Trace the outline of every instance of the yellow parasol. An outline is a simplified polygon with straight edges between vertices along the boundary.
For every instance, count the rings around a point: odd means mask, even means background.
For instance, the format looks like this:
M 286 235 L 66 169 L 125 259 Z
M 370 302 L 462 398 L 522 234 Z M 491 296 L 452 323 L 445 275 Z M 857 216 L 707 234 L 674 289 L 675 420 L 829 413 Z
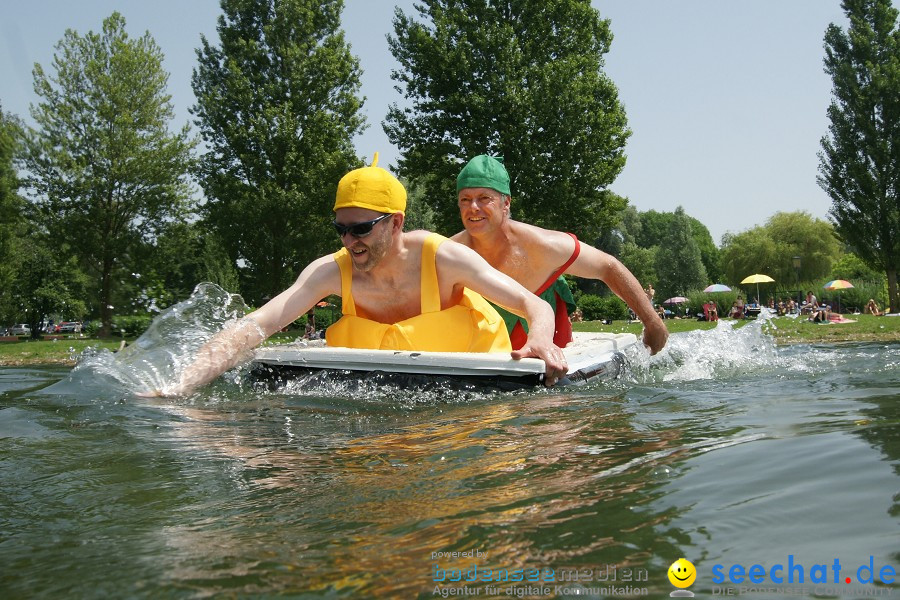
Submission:
M 747 277 L 740 282 L 742 284 L 756 284 L 757 292 L 756 299 L 761 302 L 759 299 L 759 292 L 758 287 L 759 283 L 765 283 L 774 282 L 774 279 L 766 275 L 762 274 L 754 274 Z

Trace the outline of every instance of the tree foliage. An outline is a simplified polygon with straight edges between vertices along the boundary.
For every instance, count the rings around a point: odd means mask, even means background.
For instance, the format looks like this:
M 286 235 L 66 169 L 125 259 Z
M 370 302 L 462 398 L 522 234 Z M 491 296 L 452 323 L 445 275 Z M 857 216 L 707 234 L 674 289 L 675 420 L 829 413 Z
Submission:
M 14 166 L 14 158 L 21 136 L 21 127 L 14 117 L 4 114 L 0 106 L 0 323 L 7 323 L 20 320 L 19 307 L 12 293 L 13 284 L 16 280 L 18 259 L 17 242 L 24 233 L 25 223 L 23 218 L 24 202 L 18 193 L 19 183 Z
M 38 128 L 31 130 L 24 164 L 39 227 L 46 227 L 55 246 L 69 248 L 95 285 L 91 295 L 99 310 L 104 330 L 108 329 L 114 292 L 123 276 L 130 272 L 135 249 L 155 236 L 168 221 L 182 219 L 189 208 L 191 152 L 187 126 L 174 135 L 167 130 L 174 113 L 166 88 L 168 76 L 162 67 L 163 54 L 148 32 L 138 39 L 130 39 L 125 30 L 125 19 L 117 12 L 103 21 L 102 32 L 83 35 L 69 29 L 57 45 L 52 65 L 54 74 L 46 74 L 41 65 L 34 65 L 34 90 L 41 100 L 31 111 Z
M 299 268 L 317 256 L 338 246 L 330 228 L 331 212 L 338 179 L 360 162 L 353 152 L 352 137 L 363 129 L 362 100 L 358 98 L 360 70 L 340 30 L 341 0 L 221 0 L 223 13 L 218 20 L 219 47 L 203 38 L 192 83 L 197 100 L 193 112 L 208 150 L 202 160 L 202 183 L 207 199 L 203 214 L 209 227 L 216 233 L 232 260 L 243 266 L 245 296 L 255 301 L 284 289 L 295 278 Z
M 860 259 L 857 255 L 851 253 L 847 253 L 843 255 L 833 264 L 830 279 L 843 279 L 848 280 L 856 284 L 860 282 L 875 282 L 886 283 L 884 274 L 873 270 Z
M 793 285 L 799 282 L 793 264 L 793 256 L 801 257 L 800 281 L 810 281 L 829 276 L 834 262 L 840 255 L 840 248 L 832 225 L 805 212 L 781 212 L 772 216 L 765 224 L 737 234 L 730 234 L 724 237 L 721 252 L 721 261 L 725 282 L 733 286 L 749 275 L 759 273 L 770 275 L 778 284 Z
M 834 24 L 829 25 L 825 35 L 825 71 L 833 78 L 832 101 L 828 109 L 829 133 L 821 141 L 819 184 L 832 199 L 831 215 L 834 219 L 838 235 L 870 266 L 885 271 L 888 279 L 891 311 L 900 311 L 897 283 L 897 272 L 900 265 L 900 31 L 898 27 L 898 10 L 893 7 L 891 0 L 843 0 L 842 5 L 851 23 L 846 32 Z
M 631 272 L 644 287 L 657 281 L 656 265 L 656 252 L 658 247 L 648 248 L 643 248 L 638 246 L 632 242 L 626 242 L 623 247 L 623 251 L 619 259 Z
M 792 265 L 790 257 L 781 257 L 777 255 L 776 244 L 764 226 L 757 226 L 741 233 L 733 234 L 726 234 L 723 238 L 723 246 L 721 250 L 721 261 L 724 283 L 733 287 L 737 286 L 741 280 L 750 275 L 758 273 L 768 275 L 777 282 L 788 281 L 794 281 L 795 275 L 791 275 L 789 280 L 785 280 L 775 272 L 775 268 L 786 260 L 788 265 Z
M 631 227 L 634 231 L 635 241 L 640 247 L 651 248 L 659 245 L 670 232 L 677 218 L 674 212 L 660 212 L 653 210 L 639 213 L 639 224 L 638 228 L 632 223 Z M 708 228 L 695 218 L 685 214 L 690 226 L 691 234 L 700 252 L 702 261 L 708 278 L 711 282 L 719 281 L 721 275 L 719 251 L 714 242 Z
M 694 237 L 690 220 L 680 205 L 675 210 L 671 225 L 662 239 L 656 252 L 656 263 L 655 268 L 657 276 L 656 288 L 661 297 L 684 296 L 691 291 L 706 287 L 708 277 L 702 261 L 699 247 Z
M 85 301 L 89 279 L 79 267 L 76 253 L 67 243 L 54 239 L 42 232 L 34 232 L 29 237 L 20 239 L 17 245 L 18 274 L 11 287 L 12 294 L 17 302 L 17 314 L 32 327 L 32 336 L 40 336 L 39 325 L 44 316 L 59 314 L 64 319 L 81 319 L 88 314 L 88 307 Z
M 800 278 L 803 281 L 829 276 L 832 266 L 840 254 L 840 244 L 834 233 L 834 228 L 829 222 L 813 217 L 805 211 L 800 212 L 779 212 L 770 217 L 765 224 L 766 235 L 770 237 L 775 245 L 774 263 L 769 265 L 769 275 L 781 282 L 792 282 L 796 277 L 793 265 L 793 256 L 801 257 Z
M 613 223 L 613 217 L 625 204 L 607 189 L 625 165 L 624 146 L 630 133 L 615 85 L 602 71 L 603 59 L 613 38 L 608 25 L 587 0 L 424 0 L 416 6 L 421 22 L 397 8 L 389 46 L 402 67 L 391 75 L 410 107 L 391 106 L 384 128 L 391 142 L 400 147 L 399 173 L 414 181 L 425 177 L 426 197 L 432 202 L 438 226 L 447 233 L 460 230 L 454 182 L 463 162 L 481 153 L 503 156 L 511 178 L 514 218 L 555 229 L 564 227 L 585 239 L 593 239 Z

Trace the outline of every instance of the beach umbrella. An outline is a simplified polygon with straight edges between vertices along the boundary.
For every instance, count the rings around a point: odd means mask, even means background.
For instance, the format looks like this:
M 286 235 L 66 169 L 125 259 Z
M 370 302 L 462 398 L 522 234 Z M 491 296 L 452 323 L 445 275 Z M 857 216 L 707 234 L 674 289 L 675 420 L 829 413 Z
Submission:
M 765 283 L 774 282 L 774 279 L 766 275 L 762 274 L 754 274 L 747 277 L 741 281 L 741 284 L 756 284 L 757 294 L 756 296 L 759 300 L 759 292 L 758 287 L 759 283 Z
M 841 280 L 833 280 L 825 284 L 823 287 L 825 290 L 832 291 L 836 290 L 839 292 L 838 297 L 838 312 L 840 312 L 840 290 L 845 289 L 854 288 L 853 284 L 846 280 L 839 279 Z
M 731 291 L 731 288 L 723 284 L 712 284 L 706 287 L 703 292 L 707 293 L 722 292 L 726 292 Z
M 668 299 L 663 302 L 663 304 L 679 304 L 684 303 L 688 301 L 688 298 L 680 296 L 676 296 Z

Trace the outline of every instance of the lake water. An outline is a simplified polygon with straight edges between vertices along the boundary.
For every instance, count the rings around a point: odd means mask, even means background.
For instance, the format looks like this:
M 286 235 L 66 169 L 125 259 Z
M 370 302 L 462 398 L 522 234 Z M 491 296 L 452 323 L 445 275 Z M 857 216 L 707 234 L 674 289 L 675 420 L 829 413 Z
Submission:
M 353 598 L 478 597 L 670 597 L 669 566 L 681 556 L 691 561 L 698 575 L 689 589 L 699 597 L 742 595 L 750 598 L 898 596 L 900 589 L 890 571 L 900 571 L 900 343 L 776 347 L 757 322 L 735 331 L 724 321 L 715 330 L 674 335 L 661 356 L 632 352 L 622 379 L 587 387 L 514 393 L 438 390 L 411 391 L 323 381 L 275 391 L 256 388 L 240 373 L 231 373 L 189 399 L 145 400 L 132 394 L 149 370 L 107 353 L 85 358 L 78 368 L 0 368 L 0 592 L 3 598 L 90 597 L 118 598 L 295 597 Z

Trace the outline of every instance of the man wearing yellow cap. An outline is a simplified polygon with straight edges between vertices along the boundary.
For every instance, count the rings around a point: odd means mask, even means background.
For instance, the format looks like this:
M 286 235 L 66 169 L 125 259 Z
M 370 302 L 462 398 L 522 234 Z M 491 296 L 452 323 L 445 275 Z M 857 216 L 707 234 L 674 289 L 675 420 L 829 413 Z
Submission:
M 339 182 L 334 209 L 334 225 L 344 246 L 339 252 L 315 260 L 302 271 L 295 283 L 268 303 L 221 332 L 201 348 L 194 362 L 184 370 L 178 383 L 158 393 L 169 395 L 183 394 L 210 381 L 248 356 L 249 350 L 302 315 L 322 298 L 332 294 L 342 295 L 344 316 L 326 331 L 327 344 L 355 348 L 471 352 L 512 351 L 503 320 L 480 294 L 526 318 L 531 330 L 524 346 L 512 353 L 513 358 L 536 357 L 544 360 L 547 366 L 545 381 L 550 386 L 567 370 L 561 350 L 553 344 L 553 313 L 549 306 L 506 275 L 494 269 L 473 250 L 427 231 L 403 232 L 407 192 L 395 177 L 377 166 L 377 153 L 372 166 L 351 171 Z
M 460 172 L 457 179 L 458 205 L 465 230 L 450 238 L 476 251 L 494 268 L 506 274 L 542 298 L 556 313 L 554 340 L 557 346 L 564 347 L 573 337 L 567 311 L 569 307 L 574 310 L 574 301 L 562 274 L 603 280 L 635 313 L 644 324 L 643 341 L 653 355 L 662 349 L 667 341 L 668 331 L 653 308 L 633 274 L 617 259 L 589 245 L 580 242 L 573 234 L 544 229 L 510 219 L 511 196 L 509 175 L 501 160 L 485 155 L 479 155 L 472 159 Z M 508 327 L 514 350 L 524 344 L 528 336 L 528 324 L 517 315 L 497 307 Z

